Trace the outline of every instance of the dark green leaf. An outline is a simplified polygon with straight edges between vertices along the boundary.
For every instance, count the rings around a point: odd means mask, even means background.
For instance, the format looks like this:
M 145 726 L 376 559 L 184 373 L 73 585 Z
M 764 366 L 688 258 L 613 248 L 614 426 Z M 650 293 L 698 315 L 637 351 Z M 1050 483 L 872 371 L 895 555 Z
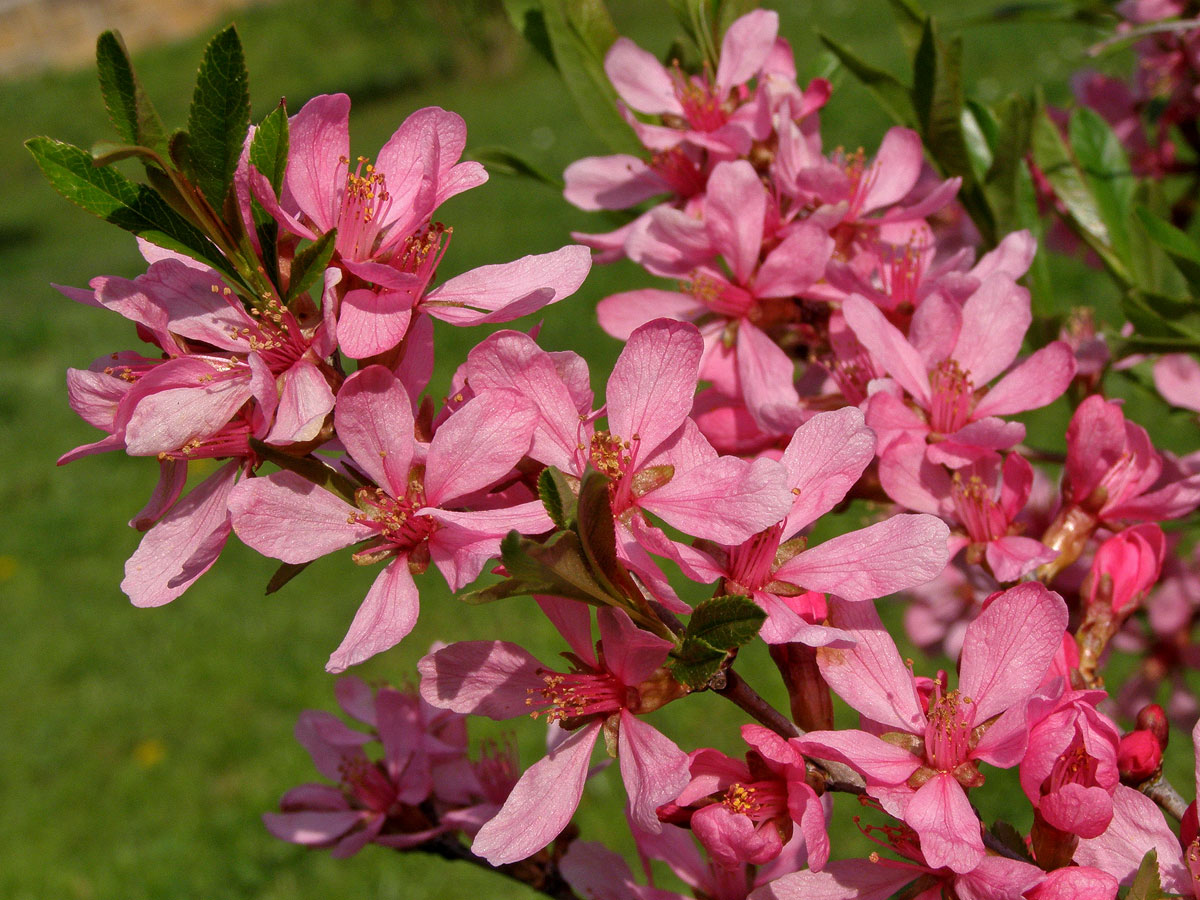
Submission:
M 207 46 L 199 71 L 188 118 L 188 155 L 191 165 L 189 174 L 215 210 L 221 211 L 250 125 L 250 103 L 248 77 L 241 43 L 235 27 L 231 25 L 217 34 Z
M 1143 858 L 1125 900 L 1161 900 L 1165 895 L 1162 888 L 1156 848 L 1150 848 Z
M 703 689 L 712 678 L 720 670 L 728 655 L 726 651 L 712 647 L 697 639 L 686 639 L 678 649 L 671 652 L 670 664 L 673 675 L 679 682 L 692 689 Z
M 552 65 L 557 66 L 546 27 L 545 17 L 542 9 L 541 0 L 503 0 L 505 10 L 515 29 L 529 42 L 532 47 Z
M 558 528 L 565 530 L 573 527 L 577 516 L 578 499 L 562 472 L 554 467 L 549 466 L 540 473 L 538 480 L 539 497 L 549 516 Z
M 1020 177 L 1027 172 L 1025 159 L 1030 150 L 1033 119 L 1035 107 L 1030 99 L 1013 94 L 1000 105 L 997 118 L 992 162 L 984 177 L 985 190 L 997 222 L 997 232 L 1002 234 L 1030 226 L 1020 208 Z
M 865 62 L 848 49 L 820 31 L 818 35 L 822 42 L 838 59 L 841 64 L 864 85 L 896 123 L 913 129 L 919 125 L 910 90 L 892 75 Z
M 767 615 L 757 604 L 744 595 L 722 595 L 704 601 L 697 606 L 689 620 L 685 634 L 685 640 L 690 639 L 700 640 L 711 647 L 723 650 L 731 650 L 752 640 L 758 633 Z
M 1200 305 L 1193 299 L 1178 299 L 1148 291 L 1130 290 L 1122 299 L 1122 308 L 1140 337 L 1200 339 Z
M 121 36 L 116 31 L 106 31 L 98 38 L 96 55 L 101 92 L 112 123 L 123 143 L 143 146 L 153 149 L 161 149 L 164 144 L 165 129 L 135 74 Z
M 269 181 L 277 196 L 280 194 L 286 169 L 289 147 L 288 119 L 285 102 L 281 101 L 280 105 L 270 112 L 257 127 L 251 143 L 249 158 L 251 163 Z
M 307 568 L 312 561 L 301 563 L 284 563 L 280 565 L 270 579 L 266 588 L 265 593 L 269 595 L 276 592 Z
M 274 445 L 268 444 L 255 438 L 250 438 L 249 446 L 259 458 L 273 463 L 282 469 L 295 473 L 319 486 L 331 489 L 353 504 L 358 486 L 351 479 L 312 456 L 295 456 Z
M 324 234 L 316 241 L 305 247 L 295 258 L 292 265 L 289 285 L 285 301 L 290 302 L 318 283 L 327 267 L 334 251 L 336 240 L 336 228 Z
M 582 477 L 576 511 L 578 533 L 583 551 L 590 565 L 593 575 L 609 595 L 642 607 L 644 602 L 641 593 L 617 555 L 616 549 L 615 526 L 608 493 L 609 479 L 589 468 Z
M 513 152 L 501 147 L 482 147 L 469 151 L 468 157 L 483 164 L 490 173 L 526 177 L 544 184 L 558 191 L 562 191 L 564 184 L 561 177 L 547 173 Z
M 604 57 L 618 34 L 602 0 L 542 0 L 542 10 L 549 40 L 557 67 L 585 121 L 595 134 L 616 152 L 642 153 L 643 149 L 617 110 L 617 95 L 603 68 Z
M 920 43 L 928 16 L 914 0 L 888 0 L 890 5 L 903 41 L 909 51 L 914 51 Z
M 1072 149 L 1096 204 L 1096 209 L 1106 228 L 1114 254 L 1132 270 L 1134 266 L 1130 253 L 1130 237 L 1128 225 L 1131 216 L 1133 195 L 1137 184 L 1119 139 L 1105 121 L 1093 110 L 1082 106 L 1075 109 L 1070 118 L 1068 132 Z
M 27 140 L 26 145 L 44 175 L 61 195 L 82 208 L 151 242 L 201 260 L 227 273 L 232 273 L 229 265 L 203 234 L 176 212 L 150 187 L 134 183 L 113 168 L 95 166 L 89 153 L 75 146 L 43 137 Z
M 1139 221 L 1153 243 L 1166 252 L 1195 294 L 1200 295 L 1200 247 L 1184 232 L 1142 207 L 1137 207 L 1136 212 Z
M 562 532 L 543 544 L 524 538 L 516 531 L 511 531 L 501 543 L 501 559 L 509 577 L 508 581 L 466 594 L 463 598 L 468 603 L 482 603 L 513 596 L 543 594 L 578 600 L 596 605 L 613 605 L 621 599 L 610 596 L 593 577 L 579 545 L 578 536 L 572 532 Z
M 992 833 L 1000 842 L 1005 847 L 1021 858 L 1031 863 L 1033 862 L 1023 837 L 1014 826 L 1003 820 L 996 820 L 991 829 Z

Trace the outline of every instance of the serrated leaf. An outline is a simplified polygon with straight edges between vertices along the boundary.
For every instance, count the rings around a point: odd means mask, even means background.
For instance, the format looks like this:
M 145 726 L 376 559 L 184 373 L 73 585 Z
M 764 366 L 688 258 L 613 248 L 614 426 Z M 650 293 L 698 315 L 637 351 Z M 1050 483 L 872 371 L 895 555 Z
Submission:
M 1156 848 L 1151 848 L 1143 857 L 1125 900 L 1161 900 L 1165 895 L 1162 888 Z
M 334 229 L 324 234 L 316 241 L 310 244 L 297 254 L 292 264 L 289 285 L 285 301 L 290 302 L 313 287 L 321 278 L 328 265 L 334 251 L 337 231 Z
M 595 134 L 615 152 L 642 153 L 644 149 L 618 111 L 616 92 L 603 69 L 604 56 L 618 35 L 603 0 L 542 0 L 542 10 L 549 40 L 557 67 L 584 120 Z
M 1194 294 L 1200 295 L 1200 248 L 1189 235 L 1142 207 L 1137 207 L 1136 212 L 1137 218 L 1152 242 L 1166 253 L 1184 278 Z
M 608 490 L 610 479 L 592 469 L 588 469 L 581 480 L 576 513 L 577 521 L 576 528 L 583 551 L 595 577 L 609 595 L 640 606 L 645 605 L 642 595 L 617 554 L 615 527 Z
M 160 246 L 194 257 L 228 274 L 233 274 L 229 264 L 203 234 L 169 206 L 151 187 L 134 183 L 112 167 L 95 167 L 90 153 L 80 148 L 44 137 L 27 140 L 26 145 L 46 178 L 62 196 L 89 212 Z
M 285 174 L 289 149 L 289 133 L 287 112 L 285 103 L 281 101 L 280 105 L 267 115 L 257 127 L 251 142 L 249 157 L 252 165 L 269 181 L 277 196 L 280 194 Z
M 819 39 L 848 71 L 864 85 L 884 110 L 898 124 L 911 128 L 918 127 L 919 123 L 913 103 L 910 89 L 889 73 L 865 62 L 848 49 L 824 33 L 818 32 Z
M 1131 270 L 1135 267 L 1130 254 L 1130 236 L 1128 227 L 1136 181 L 1121 143 L 1108 124 L 1093 110 L 1081 106 L 1074 110 L 1069 120 L 1068 131 L 1071 146 L 1096 204 L 1096 209 L 1106 228 L 1113 251 Z
M 596 605 L 615 605 L 621 598 L 611 596 L 595 579 L 580 547 L 578 536 L 573 532 L 562 532 L 543 544 L 525 538 L 515 531 L 511 531 L 501 543 L 501 561 L 514 584 L 505 589 L 504 596 L 544 594 L 579 600 Z
M 248 77 L 241 43 L 235 27 L 231 25 L 217 34 L 207 46 L 199 71 L 188 118 L 188 155 L 191 166 L 188 173 L 215 210 L 221 211 L 250 125 L 250 103 Z
M 550 518 L 559 529 L 565 530 L 574 527 L 577 515 L 578 499 L 561 471 L 552 466 L 548 466 L 538 476 L 538 487 L 539 497 Z
M 101 92 L 111 122 L 124 143 L 144 146 L 153 149 L 161 149 L 164 143 L 165 130 L 159 117 L 137 78 L 120 34 L 114 31 L 107 31 L 98 36 L 96 53 L 98 74 Z
M 992 834 L 1007 848 L 1015 854 L 1028 862 L 1033 862 L 1023 837 L 1014 826 L 1003 820 L 997 820 L 990 829 Z
M 758 633 L 766 617 L 766 612 L 746 596 L 733 594 L 715 597 L 704 601 L 697 606 L 689 620 L 683 640 L 699 640 L 711 647 L 723 650 L 731 650 L 752 640 Z
M 501 147 L 489 147 L 474 148 L 466 156 L 481 163 L 493 174 L 497 173 L 512 176 L 526 177 L 544 184 L 560 192 L 564 185 L 562 178 L 548 173 L 511 151 Z
M 264 593 L 268 595 L 275 593 L 306 569 L 312 561 L 300 563 L 282 563 L 273 574 L 269 581 Z
M 728 655 L 726 651 L 708 645 L 700 639 L 685 639 L 679 648 L 670 653 L 670 664 L 673 675 L 679 682 L 692 689 L 700 689 L 706 686 L 711 679 L 721 668 Z

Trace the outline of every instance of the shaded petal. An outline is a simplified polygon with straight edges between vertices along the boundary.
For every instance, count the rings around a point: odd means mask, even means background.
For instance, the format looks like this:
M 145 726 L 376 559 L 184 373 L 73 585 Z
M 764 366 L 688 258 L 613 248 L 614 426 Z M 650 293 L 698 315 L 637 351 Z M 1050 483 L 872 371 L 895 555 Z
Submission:
M 629 817 L 637 828 L 654 834 L 662 828 L 655 811 L 659 806 L 676 798 L 690 780 L 688 755 L 667 737 L 626 710 L 621 710 L 618 736 L 618 754 L 622 778 L 629 800 Z
M 760 72 L 775 44 L 779 26 L 778 14 L 773 11 L 756 9 L 734 20 L 728 28 L 722 41 L 715 81 L 719 94 L 723 98 L 730 88 L 748 81 Z
M 407 491 L 409 470 L 415 445 L 412 402 L 400 381 L 384 366 L 370 366 L 356 372 L 348 378 L 339 391 L 335 413 L 335 426 L 339 438 L 359 468 L 393 497 L 403 497 Z
M 340 305 L 336 331 L 338 344 L 343 353 L 354 359 L 361 359 L 385 352 L 398 344 L 407 332 L 412 315 L 413 293 L 408 291 L 376 290 L 361 288 L 347 292 Z
M 274 424 L 266 439 L 268 443 L 278 444 L 299 443 L 310 441 L 317 437 L 328 413 L 334 409 L 335 399 L 325 376 L 317 366 L 302 358 L 282 375 L 283 386 L 276 411 Z
M 606 209 L 625 209 L 653 196 L 669 191 L 669 186 L 640 158 L 625 153 L 607 156 L 588 157 L 577 160 L 568 166 L 563 175 L 565 185 L 563 196 L 570 203 L 580 209 L 591 211 Z
M 838 731 L 819 731 L 809 732 L 796 743 L 799 750 L 806 755 L 840 762 L 861 773 L 870 785 L 902 785 L 922 764 L 921 760 L 908 751 L 867 732 L 849 729 Z
M 787 472 L 787 486 L 795 495 L 782 536 L 789 537 L 836 506 L 855 483 L 873 458 L 875 450 L 874 434 L 865 426 L 862 412 L 853 407 L 845 407 L 839 410 L 817 414 L 796 431 L 780 460 Z
M 769 253 L 759 268 L 754 280 L 754 293 L 756 297 L 788 297 L 799 294 L 821 279 L 835 246 L 833 238 L 823 229 L 808 223 L 802 223 Z
M 705 312 L 706 306 L 690 295 L 677 292 L 651 288 L 647 288 L 617 293 L 604 298 L 597 306 L 597 317 L 602 328 L 611 336 L 621 340 L 628 340 L 634 330 L 658 318 L 667 318 L 691 322 Z
M 892 127 L 885 135 L 875 159 L 862 177 L 863 195 L 859 205 L 860 214 L 865 214 L 899 201 L 905 197 L 916 184 L 924 160 L 922 144 L 918 133 L 906 128 Z
M 315 97 L 304 105 L 298 113 L 289 120 L 289 156 L 286 174 L 286 190 L 322 233 L 338 226 L 341 193 L 345 187 L 346 174 L 342 160 L 349 158 L 349 127 L 350 98 L 343 93 Z
M 887 320 L 874 304 L 859 295 L 852 295 L 843 302 L 843 311 L 847 323 L 858 339 L 876 360 L 896 381 L 923 406 L 928 407 L 930 400 L 930 386 L 926 367 L 920 355 L 899 330 Z
M 356 810 L 338 811 L 304 811 L 280 813 L 265 813 L 262 818 L 267 830 L 276 838 L 293 843 L 308 846 L 320 846 L 333 842 L 361 822 L 364 814 Z
M 646 679 L 665 662 L 668 651 L 674 646 L 671 642 L 637 627 L 623 610 L 604 608 L 597 613 L 597 617 L 606 667 L 626 685 L 636 686 Z
M 1074 858 L 1079 865 L 1095 867 L 1116 877 L 1122 886 L 1130 886 L 1146 852 L 1156 849 L 1164 891 L 1186 894 L 1192 893 L 1191 879 L 1184 862 L 1178 839 L 1167 825 L 1156 803 L 1135 789 L 1118 784 L 1113 795 L 1114 811 L 1112 820 L 1103 834 L 1096 838 L 1080 840 Z
M 841 860 L 826 865 L 820 873 L 808 870 L 785 875 L 753 891 L 748 900 L 885 900 L 924 873 L 921 869 L 881 863 L 870 863 L 863 860 Z
M 541 663 L 523 648 L 515 644 L 499 641 L 472 641 L 454 643 L 425 656 L 418 662 L 421 696 L 432 706 L 465 714 L 481 715 L 499 720 L 528 715 L 530 690 L 544 685 L 537 673 Z
M 746 160 L 717 163 L 709 177 L 704 209 L 705 223 L 714 248 L 725 258 L 739 284 L 747 285 L 756 267 L 761 252 L 767 201 L 766 190 L 753 166 Z

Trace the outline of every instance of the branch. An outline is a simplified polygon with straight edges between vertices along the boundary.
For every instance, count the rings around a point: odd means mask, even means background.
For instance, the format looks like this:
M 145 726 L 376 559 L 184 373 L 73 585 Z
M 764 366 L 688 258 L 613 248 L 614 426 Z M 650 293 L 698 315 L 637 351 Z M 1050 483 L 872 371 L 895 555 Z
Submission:
M 464 861 L 528 886 L 553 900 L 581 900 L 562 877 L 554 860 L 538 861 L 536 857 L 516 863 L 494 866 L 474 853 L 457 838 L 447 835 L 443 835 L 410 849 L 432 854 L 451 861 Z
M 1162 773 L 1138 786 L 1139 790 L 1156 802 L 1159 806 L 1176 820 L 1181 820 L 1189 804 L 1170 783 Z

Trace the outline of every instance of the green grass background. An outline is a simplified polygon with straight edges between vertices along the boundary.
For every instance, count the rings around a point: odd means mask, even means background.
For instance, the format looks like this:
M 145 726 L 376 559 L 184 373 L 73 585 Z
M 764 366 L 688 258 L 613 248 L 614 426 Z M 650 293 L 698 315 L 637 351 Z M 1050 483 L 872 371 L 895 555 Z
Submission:
M 376 572 L 355 568 L 343 554 L 323 560 L 275 596 L 262 596 L 273 565 L 232 541 L 217 566 L 183 597 L 162 610 L 134 610 L 119 590 L 123 563 L 139 539 L 124 523 L 144 502 L 158 471 L 152 462 L 105 454 L 56 469 L 56 456 L 97 436 L 67 408 L 63 370 L 137 342 L 125 321 L 61 298 L 48 284 L 83 285 L 96 274 L 134 275 L 143 267 L 130 238 L 64 202 L 42 180 L 20 141 L 40 133 L 86 145 L 109 134 L 93 76 L 85 70 L 0 83 L 0 509 L 0 635 L 0 897 L 14 900 L 196 898 L 423 898 L 534 895 L 482 871 L 372 847 L 343 863 L 272 839 L 258 821 L 287 787 L 314 777 L 308 757 L 291 736 L 295 717 L 302 708 L 333 708 L 332 679 L 322 671 Z M 466 4 L 325 0 L 279 3 L 237 16 L 249 61 L 256 119 L 284 95 L 293 111 L 314 94 L 342 90 L 353 96 L 353 151 L 370 156 L 412 109 L 436 103 L 465 116 L 471 147 L 503 144 L 555 172 L 582 155 L 605 152 L 587 133 L 554 71 L 526 50 L 494 9 L 476 19 Z M 571 229 L 605 230 L 606 222 L 571 209 L 549 188 L 500 176 L 444 206 L 438 217 L 455 228 L 442 275 L 564 245 Z M 985 101 L 1041 83 L 1056 100 L 1095 34 L 1077 25 L 975 25 L 966 30 L 968 89 Z M 504 637 L 526 640 L 547 657 L 559 649 L 525 600 L 468 609 L 452 598 L 432 570 L 421 582 L 423 613 L 416 632 L 398 648 L 360 668 L 365 677 L 404 682 L 431 640 Z M 897 72 L 904 57 L 883 0 L 778 3 L 802 72 L 821 64 L 813 26 L 825 30 Z M 544 346 L 579 348 L 592 360 L 596 389 L 620 347 L 595 326 L 594 304 L 608 293 L 650 282 L 629 265 L 596 270 L 577 296 L 545 312 Z M 131 49 L 144 81 L 167 122 L 182 122 L 204 36 L 179 45 Z M 827 146 L 876 147 L 888 123 L 862 89 L 842 80 L 824 117 Z M 621 790 L 614 769 L 590 783 L 578 820 L 586 837 L 619 841 Z M 614 6 L 621 30 L 656 52 L 665 52 L 676 30 L 665 2 L 624 0 Z M 688 748 L 708 739 L 712 716 L 741 721 L 718 697 L 702 696 L 664 710 L 658 718 Z M 482 333 L 439 326 L 438 388 Z M 1064 262 L 1065 307 L 1107 296 L 1103 282 Z M 750 652 L 742 666 L 767 695 L 783 703 L 763 653 Z M 1015 781 L 995 775 L 980 800 L 995 815 Z M 538 756 L 541 727 L 515 722 L 526 763 Z M 960 18 L 989 6 L 944 1 L 930 7 Z M 856 833 L 835 841 L 835 855 L 861 849 Z

